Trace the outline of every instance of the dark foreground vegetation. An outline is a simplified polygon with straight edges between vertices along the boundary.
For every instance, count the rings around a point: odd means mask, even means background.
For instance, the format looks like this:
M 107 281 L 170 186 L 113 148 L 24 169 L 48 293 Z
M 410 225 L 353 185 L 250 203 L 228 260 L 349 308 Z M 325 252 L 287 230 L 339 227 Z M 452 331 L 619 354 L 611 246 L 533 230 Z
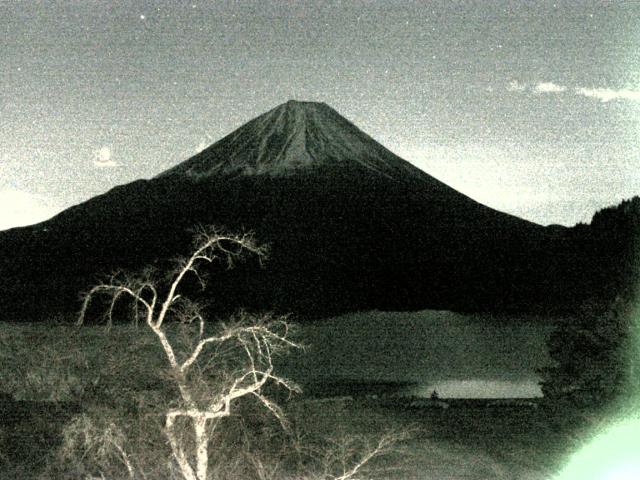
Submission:
M 354 465 L 384 437 L 392 441 L 353 478 L 422 479 L 545 479 L 560 468 L 568 456 L 605 417 L 592 409 L 541 402 L 538 408 L 461 404 L 447 409 L 410 407 L 407 402 L 387 396 L 368 398 L 319 399 L 303 394 L 289 396 L 270 391 L 281 406 L 290 426 L 285 431 L 275 417 L 266 414 L 258 402 L 247 398 L 233 414 L 219 423 L 212 435 L 209 466 L 212 479 L 341 478 L 343 465 Z M 0 478 L 85 478 L 104 474 L 104 478 L 130 478 L 115 445 L 126 451 L 139 470 L 135 478 L 181 478 L 177 472 L 170 473 L 171 453 L 163 434 L 162 415 L 175 394 L 167 381 L 162 352 L 152 336 L 140 326 L 116 325 L 109 331 L 99 326 L 79 328 L 68 324 L 1 324 L 2 347 L 0 392 L 12 392 L 0 401 Z

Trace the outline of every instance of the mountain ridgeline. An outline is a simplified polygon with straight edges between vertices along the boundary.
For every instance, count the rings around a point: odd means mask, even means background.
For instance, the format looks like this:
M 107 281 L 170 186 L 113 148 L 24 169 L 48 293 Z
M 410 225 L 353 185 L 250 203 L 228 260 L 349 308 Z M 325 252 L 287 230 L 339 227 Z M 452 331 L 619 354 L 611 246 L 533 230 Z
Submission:
M 137 270 L 150 265 L 163 271 L 178 254 L 188 254 L 194 225 L 219 225 L 232 232 L 250 231 L 271 250 L 264 268 L 249 259 L 232 270 L 212 269 L 207 290 L 201 295 L 215 313 L 225 313 L 243 307 L 316 317 L 359 310 L 413 310 L 431 308 L 465 311 L 541 313 L 571 311 L 587 300 L 610 297 L 630 282 L 634 269 L 640 202 L 636 199 L 595 216 L 593 224 L 573 227 L 544 227 L 481 205 L 396 156 L 325 104 L 290 101 L 258 117 L 191 158 L 149 180 L 140 180 L 118 187 L 63 212 L 46 222 L 0 233 L 0 316 L 4 319 L 50 318 L 52 313 L 77 311 L 79 293 L 89 288 L 103 274 L 118 269 Z

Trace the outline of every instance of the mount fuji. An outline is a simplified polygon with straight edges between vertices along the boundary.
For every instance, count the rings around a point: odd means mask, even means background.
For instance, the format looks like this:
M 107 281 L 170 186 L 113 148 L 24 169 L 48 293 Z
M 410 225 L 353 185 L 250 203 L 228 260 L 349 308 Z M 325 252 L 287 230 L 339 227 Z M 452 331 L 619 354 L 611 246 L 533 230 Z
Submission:
M 258 241 L 270 245 L 269 259 L 264 269 L 248 262 L 231 271 L 213 271 L 206 296 L 213 310 L 228 311 L 241 307 L 299 313 L 313 317 L 359 310 L 410 310 L 433 308 L 462 311 L 529 312 L 551 309 L 568 299 L 565 285 L 573 253 L 562 241 L 566 229 L 544 227 L 482 205 L 417 168 L 386 149 L 330 107 L 321 103 L 289 101 L 254 119 L 191 158 L 150 179 L 133 181 L 68 209 L 46 222 L 0 233 L 0 312 L 3 317 L 38 318 L 76 310 L 78 293 L 96 282 L 97 275 L 118 269 L 136 270 L 148 265 L 166 269 L 169 259 L 188 252 L 194 225 L 219 225 L 230 231 L 253 231 Z

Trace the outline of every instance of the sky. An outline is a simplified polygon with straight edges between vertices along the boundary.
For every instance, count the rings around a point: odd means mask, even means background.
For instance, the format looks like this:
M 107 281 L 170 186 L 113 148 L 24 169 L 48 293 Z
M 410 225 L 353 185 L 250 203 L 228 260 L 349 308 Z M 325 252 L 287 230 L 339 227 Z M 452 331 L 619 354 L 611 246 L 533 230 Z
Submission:
M 37 222 L 115 186 L 141 178 L 149 178 L 182 161 L 254 117 L 290 99 L 326 102 L 386 147 L 442 181 L 488 206 L 543 224 L 588 222 L 595 211 L 640 193 L 640 29 L 640 1 L 490 1 L 296 1 L 0 0 L 0 229 Z

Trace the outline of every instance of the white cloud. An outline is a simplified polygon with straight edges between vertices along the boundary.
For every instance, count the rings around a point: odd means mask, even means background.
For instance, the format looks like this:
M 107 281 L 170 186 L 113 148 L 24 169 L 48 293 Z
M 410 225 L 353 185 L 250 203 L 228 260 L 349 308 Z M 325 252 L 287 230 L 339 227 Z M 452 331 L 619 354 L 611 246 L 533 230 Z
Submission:
M 4 230 L 15 227 L 34 224 L 48 219 L 59 212 L 62 209 L 43 197 L 12 188 L 8 188 L 0 190 L 0 230 Z
M 622 89 L 600 88 L 595 88 L 575 87 L 574 91 L 576 95 L 592 98 L 605 102 L 616 100 L 640 101 L 640 90 L 635 90 L 626 88 Z M 530 89 L 527 85 L 514 80 L 509 83 L 506 89 L 513 92 L 519 92 L 532 91 L 538 94 L 555 93 L 561 93 L 567 90 L 566 86 L 556 84 L 552 82 L 540 82 Z
M 603 102 L 607 102 L 613 100 L 625 100 L 640 101 L 640 90 L 636 90 L 624 89 L 616 90 L 608 88 L 576 88 L 576 94 L 585 96 L 586 97 L 595 98 Z
M 534 91 L 537 93 L 560 93 L 566 91 L 567 87 L 559 85 L 552 82 L 540 82 L 535 86 Z
M 512 80 L 507 87 L 508 92 L 509 91 L 520 92 L 524 91 L 527 87 L 526 85 L 515 80 Z
M 109 147 L 104 146 L 94 152 L 93 165 L 98 168 L 113 168 L 119 166 L 118 163 L 111 159 L 111 151 Z

